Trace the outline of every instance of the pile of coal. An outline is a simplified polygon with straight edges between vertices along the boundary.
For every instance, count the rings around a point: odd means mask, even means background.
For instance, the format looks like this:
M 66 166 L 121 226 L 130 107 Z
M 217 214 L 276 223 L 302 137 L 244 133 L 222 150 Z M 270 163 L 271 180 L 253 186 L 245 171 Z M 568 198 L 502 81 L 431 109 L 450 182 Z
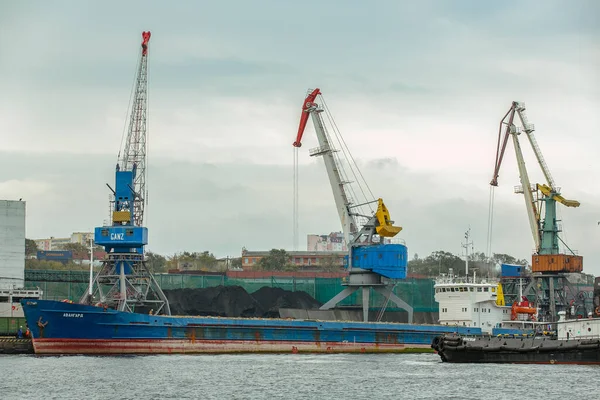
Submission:
M 210 316 L 233 317 L 254 317 L 258 315 L 262 315 L 264 311 L 254 298 L 247 293 L 241 286 L 219 286 L 200 289 L 183 289 L 165 290 L 164 292 L 169 302 L 172 315 L 191 315 Z
M 183 289 L 163 290 L 169 302 L 172 315 L 189 315 L 235 317 L 258 317 L 279 318 L 279 308 L 317 309 L 322 305 L 307 293 L 302 291 L 289 291 L 279 288 L 263 287 L 250 295 L 242 286 L 219 286 L 199 289 Z
M 307 293 L 303 291 L 288 291 L 280 288 L 266 287 L 262 287 L 257 291 L 252 293 L 252 297 L 258 302 L 264 311 L 263 317 L 274 318 L 279 317 L 279 309 L 282 308 L 307 309 L 318 309 L 322 304 Z

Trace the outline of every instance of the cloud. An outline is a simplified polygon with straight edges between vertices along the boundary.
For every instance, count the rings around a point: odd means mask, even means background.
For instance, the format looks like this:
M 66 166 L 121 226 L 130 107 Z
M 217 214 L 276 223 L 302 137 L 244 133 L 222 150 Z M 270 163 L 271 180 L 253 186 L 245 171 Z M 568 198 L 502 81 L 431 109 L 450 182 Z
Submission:
M 458 254 L 464 230 L 471 226 L 476 249 L 486 248 L 489 188 L 495 153 L 498 122 L 513 100 L 525 101 L 531 122 L 535 123 L 538 142 L 554 177 L 566 197 L 580 199 L 581 208 L 561 210 L 566 239 L 590 261 L 596 257 L 595 209 L 600 193 L 593 185 L 600 163 L 597 157 L 600 97 L 598 4 L 594 1 L 564 2 L 509 1 L 492 3 L 423 1 L 419 2 L 374 1 L 370 3 L 309 0 L 299 4 L 271 0 L 252 3 L 234 0 L 217 2 L 179 1 L 176 5 L 133 1 L 125 3 L 19 2 L 0 6 L 0 197 L 24 197 L 28 202 L 28 233 L 38 236 L 59 236 L 98 225 L 108 216 L 106 182 L 111 182 L 123 131 L 142 30 L 151 30 L 149 69 L 149 190 L 148 219 L 151 249 L 166 253 L 182 250 L 210 250 L 220 255 L 235 255 L 243 245 L 253 249 L 292 246 L 292 143 L 295 138 L 302 101 L 308 88 L 320 87 L 339 128 L 375 196 L 383 196 L 412 252 L 422 255 L 443 248 Z M 527 259 L 533 246 L 522 198 L 511 193 L 519 181 L 512 143 L 508 147 L 496 192 L 493 249 Z M 310 123 L 299 151 L 301 233 L 326 233 L 340 228 L 322 161 L 307 156 L 308 150 L 318 145 Z M 544 178 L 531 151 L 523 146 L 532 182 Z
M 155 157 L 148 176 L 149 195 L 146 219 L 150 234 L 149 249 L 166 254 L 184 250 L 211 251 L 220 256 L 234 256 L 240 253 L 242 246 L 255 250 L 275 248 L 292 248 L 292 165 L 267 165 L 235 163 L 210 164 L 199 162 L 181 162 Z M 471 227 L 476 251 L 485 251 L 487 244 L 488 192 L 486 184 L 445 182 L 438 174 L 411 171 L 392 158 L 358 163 L 375 196 L 384 198 L 393 220 L 404 229 L 400 235 L 407 243 L 411 253 L 424 256 L 440 248 L 460 255 L 463 233 Z M 112 183 L 114 171 L 111 156 L 82 156 L 65 154 L 37 156 L 37 164 L 45 165 L 41 174 L 23 155 L 2 154 L 0 166 L 4 171 L 9 164 L 18 173 L 15 180 L 0 185 L 13 198 L 23 197 L 27 204 L 29 237 L 66 236 L 73 231 L 88 230 L 101 224 L 108 216 L 108 191 L 103 183 Z M 340 226 L 322 160 L 315 160 L 299 168 L 299 213 L 300 247 L 308 234 L 338 231 Z M 496 196 L 492 248 L 494 252 L 512 254 L 520 258 L 528 258 L 533 245 L 521 196 Z M 590 237 L 596 237 L 593 205 L 599 198 L 582 194 L 577 198 L 585 205 L 576 210 L 561 210 L 567 238 L 572 247 L 591 260 L 600 255 Z M 27 183 L 30 176 L 39 176 L 43 181 Z M 586 263 L 586 270 L 594 272 L 597 266 Z

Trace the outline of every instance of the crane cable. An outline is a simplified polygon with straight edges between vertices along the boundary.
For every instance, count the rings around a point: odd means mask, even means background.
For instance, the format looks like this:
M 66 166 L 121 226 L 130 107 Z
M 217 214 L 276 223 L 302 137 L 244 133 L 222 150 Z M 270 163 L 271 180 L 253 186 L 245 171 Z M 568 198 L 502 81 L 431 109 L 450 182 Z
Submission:
M 338 168 L 338 172 L 340 176 L 341 181 L 345 183 L 350 183 L 350 178 L 347 173 L 341 158 L 336 152 L 341 151 L 346 161 L 350 160 L 346 155 L 347 152 L 342 145 L 339 132 L 335 128 L 335 123 L 332 114 L 327 108 L 322 95 L 321 96 L 321 103 L 329 124 L 325 124 L 324 119 L 323 121 L 325 133 L 330 144 L 332 155 Z M 354 190 L 353 185 L 345 184 L 344 189 L 348 203 L 351 204 L 357 204 L 362 202 L 357 201 L 358 197 Z M 356 181 L 356 175 L 353 173 L 352 166 L 349 161 L 348 164 Z M 354 215 L 356 222 L 362 225 L 362 221 L 357 220 L 362 218 L 360 218 Z M 333 132 L 333 137 L 329 133 L 329 129 L 325 126 L 328 125 Z
M 150 108 L 149 98 L 150 92 L 148 89 L 150 87 L 149 82 L 148 66 L 146 64 L 146 110 L 145 121 L 146 125 L 144 143 L 145 147 L 143 151 L 144 151 L 145 160 L 144 163 L 144 177 L 143 177 L 145 193 L 140 193 L 140 195 L 144 197 L 141 199 L 143 203 L 143 211 L 142 218 L 140 222 L 141 226 L 148 226 L 148 187 L 147 182 L 148 172 L 148 168 L 150 164 L 148 160 L 149 156 L 148 147 L 149 149 L 149 133 L 148 135 L 149 117 L 150 113 L 147 112 Z M 140 62 L 142 62 L 141 57 L 140 58 Z M 148 54 L 145 55 L 148 57 Z
M 340 145 L 340 149 L 348 163 L 352 175 L 356 181 L 365 202 L 367 202 L 374 199 L 374 196 L 368 184 L 351 153 L 328 107 L 323 96 L 321 94 L 321 99 L 323 108 L 326 112 L 327 117 L 332 127 L 337 140 Z M 350 184 L 349 189 L 355 199 L 359 198 Z M 372 205 L 368 203 L 368 206 L 372 214 L 374 211 Z M 370 197 L 367 196 L 364 189 L 365 187 L 370 195 Z M 343 168 L 342 164 L 339 163 L 341 168 Z M 346 180 L 349 180 L 346 175 Z M 359 175 L 361 179 L 359 181 Z
M 562 250 L 558 250 L 562 253 L 567 253 L 567 251 L 570 251 L 574 253 L 569 247 L 567 244 L 569 242 L 567 238 L 567 233 L 563 224 L 562 223 L 563 220 L 562 211 L 561 207 L 556 207 L 556 222 L 558 226 L 558 221 L 562 222 L 561 223 L 560 231 L 562 232 L 562 239 L 559 234 L 559 249 L 562 247 Z
M 488 224 L 487 233 L 486 252 L 486 256 L 489 260 L 492 256 L 492 245 L 493 225 L 493 221 L 494 205 L 495 195 L 494 186 L 490 185 L 489 199 L 488 206 Z
M 359 168 L 346 143 L 327 105 L 323 98 L 323 104 L 329 118 L 333 127 L 343 152 L 351 163 L 349 163 L 352 171 L 353 175 L 357 178 L 356 174 L 352 168 L 353 163 L 356 169 L 356 170 L 360 176 L 370 195 L 372 199 L 374 196 L 367 182 Z M 363 190 L 362 185 L 359 185 L 363 194 L 366 200 L 367 197 Z
M 340 175 L 343 182 L 348 182 L 344 185 L 348 204 L 353 208 L 351 212 L 358 226 L 363 226 L 367 221 L 364 215 L 367 214 L 363 211 L 364 205 L 367 201 L 366 197 L 360 186 L 360 182 L 353 168 L 350 157 L 348 155 L 349 151 L 343 147 L 343 143 L 340 139 L 342 135 L 333 128 L 334 137 L 337 143 L 333 147 L 338 147 L 342 153 L 342 158 L 335 151 L 333 155 L 339 168 Z M 352 177 L 359 186 L 363 195 L 362 199 L 359 197 L 354 187 L 354 185 L 350 184 L 352 182 L 351 177 Z M 346 171 L 342 159 L 347 163 L 351 173 L 350 177 Z M 332 127 L 333 127 L 333 118 L 329 113 L 328 118 Z M 330 143 L 332 140 L 330 137 L 329 139 Z M 356 206 L 359 204 L 364 204 L 360 206 Z
M 138 53 L 138 61 L 135 69 L 131 87 L 129 101 L 127 106 L 126 111 L 120 144 L 118 153 L 117 162 L 119 162 L 121 155 L 121 151 L 123 150 L 123 146 L 125 139 L 126 135 L 128 135 L 127 128 L 129 124 L 129 116 L 131 108 L 134 102 L 132 101 L 135 88 L 137 81 L 137 75 L 139 68 L 141 61 L 142 63 L 141 56 L 141 48 Z
M 293 250 L 297 252 L 298 238 L 298 176 L 298 147 L 294 147 L 293 150 L 293 213 Z
M 121 153 L 124 148 L 124 144 L 126 136 L 128 136 L 128 130 L 130 111 L 132 110 L 133 100 L 133 96 L 135 88 L 137 81 L 137 76 L 141 61 L 141 48 L 138 52 L 138 61 L 135 68 L 131 86 L 129 100 L 126 109 L 122 132 L 117 158 L 117 164 L 119 164 L 121 160 Z M 109 217 L 108 221 L 111 221 L 112 215 L 112 203 L 114 200 L 114 196 L 111 192 L 108 197 L 109 197 Z

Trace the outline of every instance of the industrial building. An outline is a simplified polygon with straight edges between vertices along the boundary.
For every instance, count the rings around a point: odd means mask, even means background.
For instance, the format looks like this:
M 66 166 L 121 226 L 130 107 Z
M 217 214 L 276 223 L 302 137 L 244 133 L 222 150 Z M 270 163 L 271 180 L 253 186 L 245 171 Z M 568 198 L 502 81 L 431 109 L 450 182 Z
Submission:
M 328 235 L 321 235 L 311 234 L 307 235 L 307 251 L 347 251 L 347 247 L 345 242 L 344 237 L 342 232 L 332 232 Z
M 49 251 L 62 250 L 65 244 L 73 243 L 77 243 L 89 247 L 91 239 L 93 242 L 94 232 L 73 232 L 69 237 L 65 238 L 61 238 L 53 237 L 42 239 L 36 239 L 35 242 L 39 250 L 45 251 Z
M 22 317 L 23 313 L 19 302 L 23 297 L 38 298 L 42 295 L 40 289 L 26 289 L 24 282 L 25 260 L 25 229 L 26 205 L 24 201 L 0 200 L 0 317 Z
M 314 270 L 319 269 L 320 266 L 330 263 L 341 268 L 344 264 L 344 257 L 348 253 L 345 251 L 288 251 L 289 263 L 296 266 L 300 270 Z M 264 257 L 268 256 L 270 252 L 268 251 L 249 251 L 244 248 L 242 251 L 242 269 L 245 271 L 250 271 L 255 269 L 257 263 Z
M 25 202 L 21 201 L 0 200 L 0 288 L 23 287 L 24 282 L 25 242 Z

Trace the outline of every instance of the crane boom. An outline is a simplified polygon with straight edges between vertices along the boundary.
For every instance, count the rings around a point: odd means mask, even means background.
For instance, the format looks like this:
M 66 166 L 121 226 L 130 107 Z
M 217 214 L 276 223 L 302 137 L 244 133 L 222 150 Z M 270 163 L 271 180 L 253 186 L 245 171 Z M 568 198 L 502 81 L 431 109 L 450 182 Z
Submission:
M 358 226 L 350 207 L 352 203 L 345 189 L 344 185 L 348 183 L 343 180 L 340 171 L 340 166 L 338 161 L 334 155 L 336 151 L 332 145 L 321 114 L 323 111 L 315 101 L 320 92 L 318 88 L 312 91 L 306 98 L 303 104 L 302 111 L 298 133 L 296 140 L 293 145 L 296 147 L 301 147 L 301 141 L 308 119 L 309 114 L 311 116 L 319 144 L 319 148 L 311 149 L 310 156 L 317 156 L 322 155 L 334 197 L 336 207 L 342 226 L 343 233 L 346 244 L 349 244 L 358 231 Z
M 144 212 L 147 194 L 146 185 L 146 155 L 147 147 L 146 143 L 147 125 L 147 70 L 148 44 L 150 39 L 151 33 L 148 31 L 142 33 L 141 54 L 136 80 L 131 109 L 128 132 L 123 153 L 120 162 L 120 169 L 127 171 L 134 171 L 134 182 L 132 190 L 134 191 L 134 226 L 143 226 Z
M 513 126 L 508 127 L 513 139 L 513 144 L 515 149 L 521 184 L 524 196 L 530 228 L 534 239 L 535 248 L 539 249 L 540 245 L 539 222 L 539 216 L 531 188 L 531 184 L 529 178 L 521 148 L 518 138 L 518 134 L 513 124 Z
M 498 140 L 495 165 L 493 177 L 490 183 L 490 185 L 495 187 L 498 186 L 498 180 L 501 163 L 502 163 L 508 141 L 510 130 L 510 126 L 513 124 L 514 114 L 512 106 L 502 119 L 500 123 L 498 134 Z M 507 126 L 505 132 L 504 137 L 502 137 L 502 129 L 505 124 L 505 121 L 508 116 L 508 121 L 506 124 Z
M 310 113 L 308 108 L 315 106 L 315 101 L 316 97 L 320 94 L 320 89 L 316 88 L 307 96 L 304 102 L 297 135 L 295 142 L 293 144 L 294 147 L 301 147 L 301 140 L 306 127 L 308 121 L 308 117 Z
M 550 197 L 564 205 L 568 207 L 580 207 L 580 202 L 576 200 L 570 200 L 565 198 L 561 195 L 557 193 L 550 187 L 542 184 L 538 184 L 537 187 L 545 196 Z
M 526 110 L 525 104 L 521 102 L 515 102 L 514 106 L 518 114 L 522 124 L 523 128 L 526 133 L 537 160 L 549 186 L 554 190 L 556 190 L 556 186 L 553 179 L 548 167 L 545 161 L 536 139 L 533 132 L 535 131 L 534 124 L 529 123 L 525 110 Z

